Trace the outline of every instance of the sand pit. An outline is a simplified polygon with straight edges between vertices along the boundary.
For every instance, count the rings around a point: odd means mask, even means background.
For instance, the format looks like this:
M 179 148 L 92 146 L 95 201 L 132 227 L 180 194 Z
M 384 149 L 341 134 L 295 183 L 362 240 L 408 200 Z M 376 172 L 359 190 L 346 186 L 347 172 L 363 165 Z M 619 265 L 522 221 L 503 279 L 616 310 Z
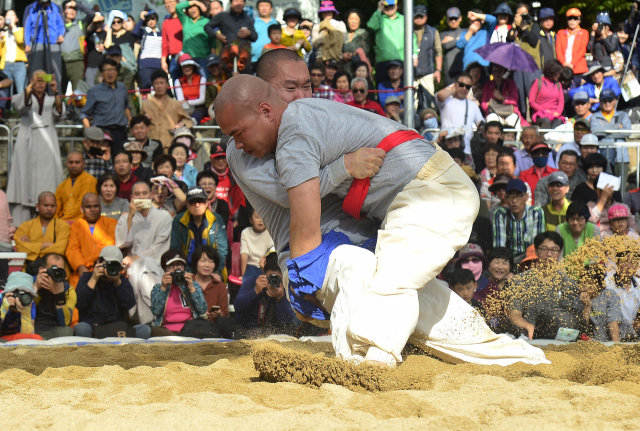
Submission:
M 85 430 L 166 429 L 299 429 L 428 429 L 457 430 L 534 429 L 627 430 L 640 429 L 640 346 L 605 347 L 594 343 L 579 343 L 544 350 L 553 364 L 533 366 L 519 364 L 508 367 L 464 365 L 448 365 L 425 355 L 410 355 L 399 369 L 390 372 L 377 369 L 355 369 L 336 362 L 329 343 L 285 343 L 235 342 L 185 345 L 143 345 L 64 347 L 20 347 L 0 349 L 0 415 L 4 428 L 30 429 L 41 428 Z M 262 380 L 254 364 L 254 357 L 264 377 L 270 380 L 290 380 L 274 383 Z M 321 383 L 330 376 L 336 384 Z

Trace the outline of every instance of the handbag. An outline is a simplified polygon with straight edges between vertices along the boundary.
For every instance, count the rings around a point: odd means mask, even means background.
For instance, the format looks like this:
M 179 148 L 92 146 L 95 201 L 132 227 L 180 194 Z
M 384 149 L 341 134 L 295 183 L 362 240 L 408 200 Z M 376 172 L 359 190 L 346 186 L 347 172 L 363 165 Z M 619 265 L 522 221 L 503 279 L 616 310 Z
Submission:
M 505 118 L 514 113 L 514 105 L 507 105 L 499 102 L 494 99 L 489 100 L 489 112 L 494 113 L 500 117 Z
M 101 325 L 93 325 L 93 333 L 92 331 L 93 338 L 100 339 L 111 337 L 116 337 L 120 338 L 125 337 L 135 337 L 135 330 L 124 321 L 119 321 Z

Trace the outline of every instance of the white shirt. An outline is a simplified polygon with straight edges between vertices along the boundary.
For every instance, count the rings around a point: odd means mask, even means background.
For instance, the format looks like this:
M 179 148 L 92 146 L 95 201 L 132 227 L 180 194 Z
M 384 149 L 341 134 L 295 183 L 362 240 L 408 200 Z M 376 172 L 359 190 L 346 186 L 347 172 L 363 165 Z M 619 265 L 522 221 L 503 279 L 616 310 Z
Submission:
M 269 234 L 266 230 L 260 233 L 254 231 L 253 227 L 246 227 L 241 234 L 241 245 L 240 254 L 246 254 L 249 256 L 247 264 L 259 267 L 260 259 L 267 254 L 268 250 L 274 247 L 274 243 Z
M 565 53 L 565 58 L 566 63 L 572 64 L 572 50 L 575 39 L 575 34 L 571 34 L 569 33 L 567 41 L 567 47 Z
M 127 223 L 128 213 L 123 213 L 119 219 L 116 228 L 116 245 L 120 248 L 126 248 L 131 247 L 130 256 L 151 257 L 160 262 L 161 255 L 170 248 L 170 243 L 172 224 L 172 218 L 169 213 L 152 207 L 149 211 L 146 218 L 139 212 L 135 213 L 132 223 L 131 228 L 127 233 Z
M 6 46 L 5 61 L 8 62 L 15 62 L 16 55 L 17 51 L 17 45 L 15 37 L 12 31 L 7 31 L 5 37 L 5 48 Z M 17 26 L 15 30 L 18 30 Z
M 632 323 L 635 319 L 639 309 L 640 309 L 640 279 L 636 277 L 633 277 L 637 286 L 633 286 L 628 290 L 617 286 L 613 275 L 609 275 L 605 280 L 605 287 L 613 290 L 617 292 L 620 298 L 621 304 L 621 310 L 623 317 L 627 322 Z
M 474 126 L 485 120 L 478 106 L 467 99 L 460 100 L 450 95 L 444 102 L 440 102 L 436 96 L 436 101 L 441 113 L 441 128 L 452 128 L 462 126 L 466 126 L 466 132 L 464 137 L 465 145 L 464 150 L 466 154 L 471 154 L 470 141 L 472 139 Z M 467 109 L 467 120 L 464 125 L 464 117 Z

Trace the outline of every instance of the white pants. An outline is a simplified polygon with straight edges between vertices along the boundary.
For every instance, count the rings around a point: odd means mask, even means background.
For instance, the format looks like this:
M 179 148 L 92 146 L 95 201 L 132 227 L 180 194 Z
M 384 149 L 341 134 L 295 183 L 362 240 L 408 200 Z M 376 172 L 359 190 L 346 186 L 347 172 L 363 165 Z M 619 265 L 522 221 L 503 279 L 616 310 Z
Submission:
M 139 323 L 144 324 L 150 323 L 154 320 L 154 316 L 150 309 L 151 305 L 150 295 L 154 285 L 160 283 L 164 272 L 161 267 L 155 259 L 151 257 L 144 257 L 135 261 L 128 270 L 129 281 L 133 288 L 136 300 Z
M 331 255 L 323 288 L 315 295 L 331 313 L 331 326 L 336 353 L 344 359 L 358 361 L 364 358 L 394 364 L 401 361 L 401 351 L 409 339 L 442 355 L 444 360 L 507 365 L 519 361 L 538 363 L 546 361 L 542 352 L 521 341 L 514 341 L 507 337 L 494 334 L 475 310 L 435 278 L 454 255 L 457 250 L 467 243 L 479 206 L 478 193 L 469 178 L 447 153 L 438 148 L 436 153 L 390 205 L 378 236 L 375 256 L 351 246 L 339 246 Z

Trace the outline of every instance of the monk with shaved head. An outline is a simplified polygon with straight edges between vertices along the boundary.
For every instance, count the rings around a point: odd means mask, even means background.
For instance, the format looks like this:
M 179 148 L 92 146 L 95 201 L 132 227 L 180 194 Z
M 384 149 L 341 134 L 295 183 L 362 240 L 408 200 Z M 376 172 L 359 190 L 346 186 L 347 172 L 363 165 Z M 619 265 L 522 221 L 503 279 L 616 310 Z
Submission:
M 86 193 L 83 197 L 81 203 L 81 210 L 83 217 L 72 224 L 66 256 L 73 272 L 70 278 L 70 284 L 75 287 L 79 279 L 84 273 L 92 271 L 95 262 L 98 258 L 101 250 L 105 247 L 111 245 L 115 245 L 115 230 L 117 223 L 116 219 L 101 216 L 101 205 L 99 196 L 94 193 Z
M 223 132 L 233 137 L 227 155 L 231 169 L 253 207 L 261 214 L 279 254 L 288 298 L 299 319 L 310 320 L 317 325 L 331 328 L 333 345 L 338 356 L 346 360 L 395 366 L 402 361 L 400 353 L 409 339 L 444 359 L 493 364 L 505 364 L 519 361 L 538 363 L 546 361 L 542 352 L 522 342 L 495 335 L 469 305 L 434 278 L 468 239 L 479 205 L 477 191 L 467 176 L 445 152 L 416 133 L 395 122 L 365 111 L 323 99 L 301 98 L 286 104 L 275 96 L 283 93 L 274 82 L 268 82 L 275 92 L 252 76 L 237 76 L 225 83 L 215 103 L 216 118 Z M 345 155 L 364 148 L 371 152 L 387 152 L 371 170 L 372 178 L 354 178 L 347 169 Z M 273 160 L 273 169 L 266 169 L 257 160 Z M 374 247 L 375 254 L 358 246 Z M 459 325 L 459 319 L 469 321 L 470 325 Z
M 31 261 L 50 253 L 56 253 L 64 256 L 68 243 L 70 230 L 69 223 L 56 218 L 57 206 L 56 197 L 53 192 L 45 191 L 39 194 L 36 206 L 38 215 L 34 219 L 23 222 L 17 229 L 14 235 L 17 251 L 27 253 L 27 260 Z
M 67 155 L 67 160 L 66 164 L 69 176 L 58 187 L 55 194 L 57 203 L 57 211 L 56 216 L 61 219 L 66 221 L 70 224 L 82 217 L 81 206 L 82 197 L 87 193 L 96 193 L 96 188 L 97 182 L 96 178 L 84 171 L 85 164 L 83 155 L 79 152 L 73 151 Z

